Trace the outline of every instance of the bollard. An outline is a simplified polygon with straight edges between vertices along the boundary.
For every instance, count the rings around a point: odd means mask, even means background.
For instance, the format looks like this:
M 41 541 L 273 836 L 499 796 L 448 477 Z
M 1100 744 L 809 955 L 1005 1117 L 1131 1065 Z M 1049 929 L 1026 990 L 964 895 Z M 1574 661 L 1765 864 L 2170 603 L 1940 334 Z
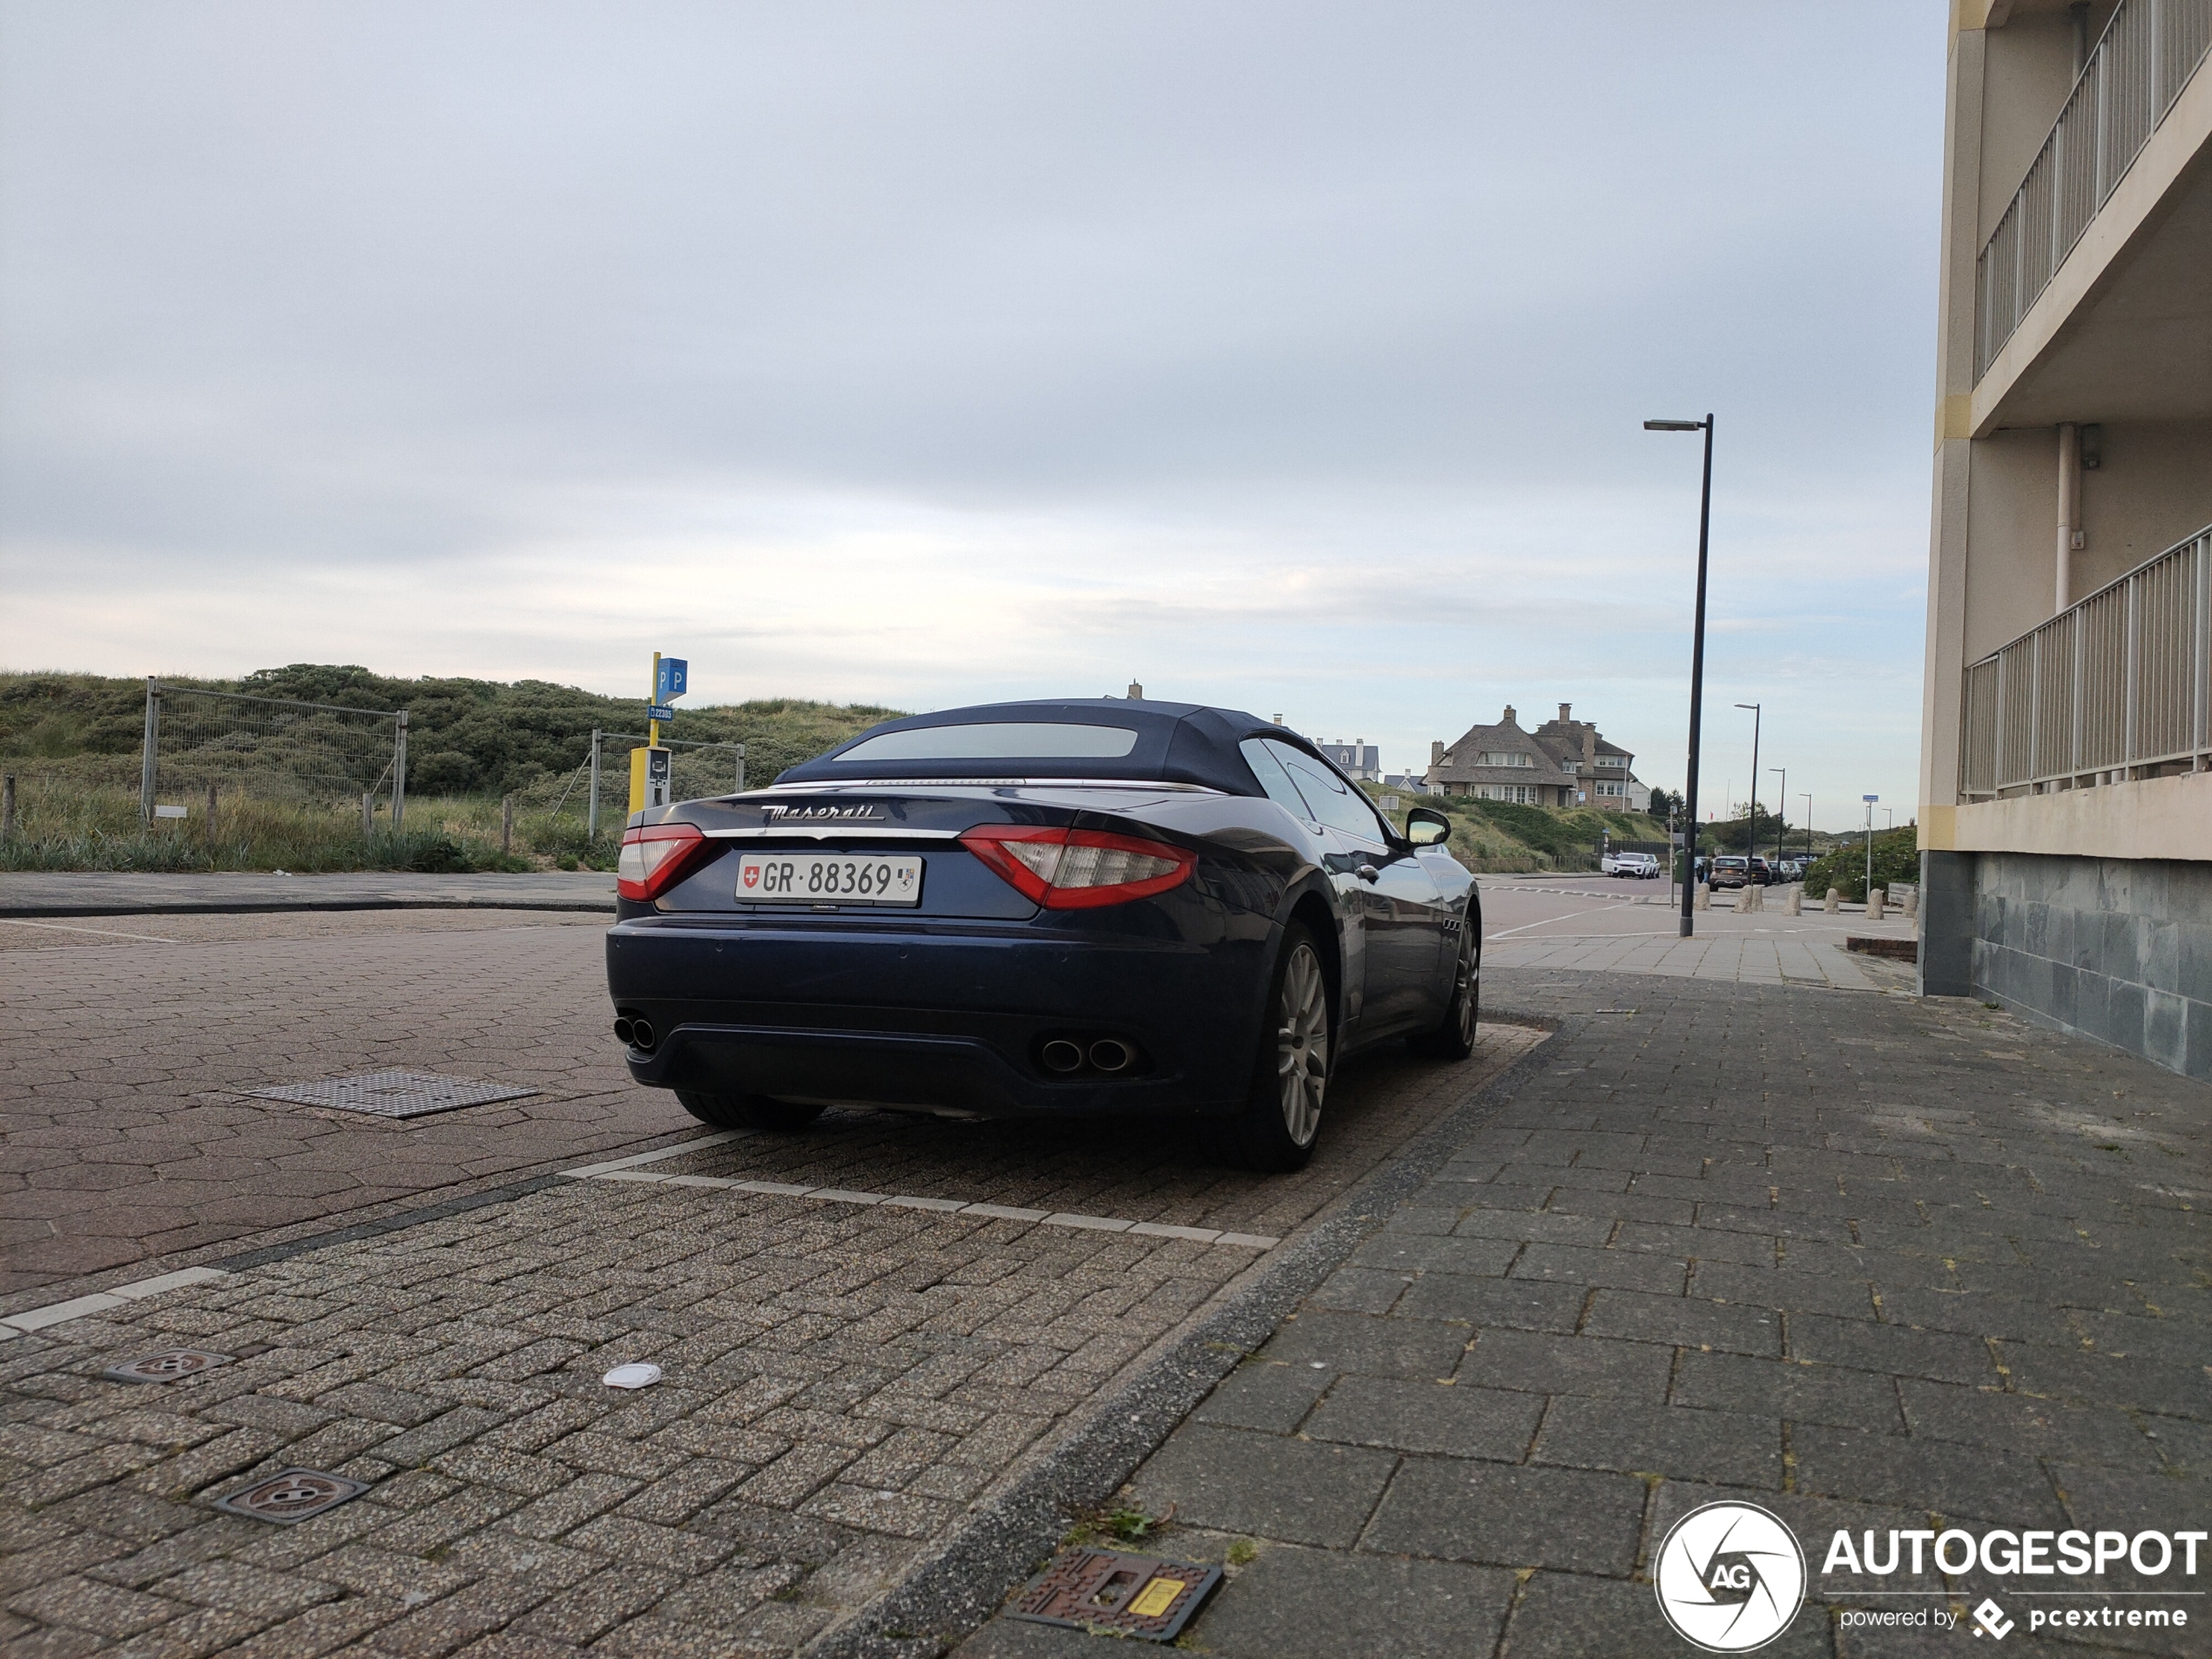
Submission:
M 514 817 L 514 797 L 509 793 L 502 798 L 502 813 L 501 849 L 503 857 L 510 854 Z
M 1872 887 L 1869 892 L 1865 914 L 1869 921 L 1878 921 L 1884 919 L 1885 902 L 1886 891 L 1884 887 Z
M 1802 885 L 1793 885 L 1790 889 L 1786 905 L 1786 913 L 1789 916 L 1797 917 L 1801 915 L 1804 894 Z
M 219 786 L 211 780 L 206 789 L 206 838 L 211 846 L 218 841 L 219 834 Z
M 366 792 L 361 797 L 362 833 L 365 840 L 374 838 L 374 792 Z
M 1824 913 L 1832 915 L 1839 914 L 1840 907 L 1840 894 L 1838 889 L 1832 887 L 1827 890 L 1824 903 Z
M 1748 882 L 1738 892 L 1737 908 L 1739 912 L 1752 913 L 1764 911 L 1764 888 L 1755 882 Z
M 0 779 L 0 839 L 12 839 L 15 828 L 16 811 L 16 778 L 12 773 Z
M 1901 914 L 1907 920 L 1917 920 L 1919 894 L 1919 887 L 1909 887 L 1902 900 Z
M 1701 885 L 1696 891 L 1693 904 L 1694 910 L 1701 912 L 1710 911 L 1711 907 L 1711 891 L 1710 887 Z

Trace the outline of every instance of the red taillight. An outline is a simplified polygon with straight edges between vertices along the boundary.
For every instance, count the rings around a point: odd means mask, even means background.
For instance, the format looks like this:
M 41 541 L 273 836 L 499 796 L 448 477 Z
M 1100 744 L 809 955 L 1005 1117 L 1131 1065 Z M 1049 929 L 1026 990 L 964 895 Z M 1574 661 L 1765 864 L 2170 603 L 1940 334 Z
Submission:
M 622 898 L 638 901 L 651 901 L 681 878 L 708 845 L 700 829 L 691 824 L 664 824 L 626 829 L 620 847 L 617 868 L 617 891 Z
M 1034 902 L 1048 908 L 1066 909 L 1112 906 L 1167 891 L 1186 880 L 1195 866 L 1197 854 L 1186 849 L 1152 840 L 1095 831 L 1013 826 L 982 826 L 961 836 L 961 844 Z

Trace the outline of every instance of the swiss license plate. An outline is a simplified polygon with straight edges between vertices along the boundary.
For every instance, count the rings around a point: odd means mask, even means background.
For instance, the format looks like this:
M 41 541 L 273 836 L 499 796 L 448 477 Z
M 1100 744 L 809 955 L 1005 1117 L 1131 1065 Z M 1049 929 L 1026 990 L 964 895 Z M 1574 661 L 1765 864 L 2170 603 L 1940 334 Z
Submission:
M 741 902 L 860 904 L 907 906 L 919 905 L 923 862 L 920 856 L 748 853 L 739 858 L 735 897 Z

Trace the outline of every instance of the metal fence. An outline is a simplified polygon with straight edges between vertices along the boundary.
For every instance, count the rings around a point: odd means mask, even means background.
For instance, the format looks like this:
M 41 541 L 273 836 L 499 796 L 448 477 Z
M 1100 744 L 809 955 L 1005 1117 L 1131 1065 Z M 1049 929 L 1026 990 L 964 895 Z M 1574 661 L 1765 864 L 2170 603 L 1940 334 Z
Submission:
M 2209 526 L 1965 670 L 1961 712 L 1959 795 L 1969 801 L 2059 786 L 2084 786 L 2175 770 L 2212 771 L 2212 526 Z
M 1977 261 L 1976 379 L 1980 378 L 2045 288 L 2212 47 L 2212 0 L 2123 0 L 2091 52 L 2056 123 Z
M 671 750 L 671 799 L 674 800 L 703 799 L 724 793 L 723 779 L 732 779 L 736 793 L 745 791 L 745 745 L 676 739 L 663 735 L 659 743 Z M 597 837 L 603 804 L 610 805 L 617 821 L 628 816 L 630 752 L 648 743 L 647 736 L 593 730 L 589 760 L 590 781 L 586 799 L 586 834 Z
M 191 816 L 195 801 L 215 799 L 215 792 L 362 811 L 366 817 L 379 795 L 387 800 L 394 830 L 404 821 L 408 714 L 260 697 L 173 685 L 147 679 L 139 786 L 139 813 L 144 821 Z

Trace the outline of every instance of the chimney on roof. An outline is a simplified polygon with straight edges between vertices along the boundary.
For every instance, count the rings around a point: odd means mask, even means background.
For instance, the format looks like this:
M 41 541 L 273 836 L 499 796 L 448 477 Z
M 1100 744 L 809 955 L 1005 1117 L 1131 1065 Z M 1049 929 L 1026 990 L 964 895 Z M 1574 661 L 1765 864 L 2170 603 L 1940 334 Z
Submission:
M 1127 698 L 1131 700 L 1142 700 L 1145 695 L 1141 684 L 1133 680 L 1128 685 Z
M 1510 725 L 1516 722 L 1516 711 L 1513 705 L 1506 705 L 1503 711 L 1502 724 Z
M 1559 705 L 1559 719 L 1563 724 L 1571 722 L 1571 703 L 1562 702 Z
M 1439 766 L 1443 763 L 1445 753 L 1445 744 L 1440 740 L 1432 740 L 1430 763 L 1432 767 Z

